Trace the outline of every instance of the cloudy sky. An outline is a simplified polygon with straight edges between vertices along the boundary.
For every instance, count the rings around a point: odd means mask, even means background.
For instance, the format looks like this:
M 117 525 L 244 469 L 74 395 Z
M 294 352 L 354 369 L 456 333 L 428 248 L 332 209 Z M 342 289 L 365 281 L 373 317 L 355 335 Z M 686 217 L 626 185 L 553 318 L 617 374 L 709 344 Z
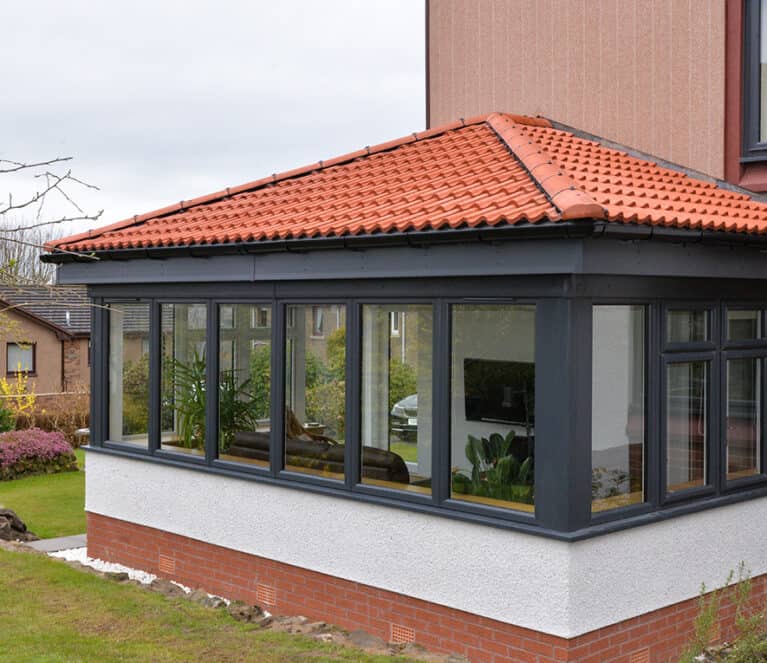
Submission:
M 117 2 L 32 0 L 0 3 L 2 82 L 0 159 L 27 161 L 72 155 L 73 174 L 101 187 L 100 193 L 70 189 L 87 211 L 104 209 L 103 223 L 109 222 L 379 142 L 424 128 L 424 12 L 422 0 L 184 0 L 136 0 Z M 6 200 L 10 189 L 19 200 L 32 184 L 30 178 L 0 176 L 0 196 Z M 67 211 L 62 202 L 49 201 L 43 212 L 49 218 Z

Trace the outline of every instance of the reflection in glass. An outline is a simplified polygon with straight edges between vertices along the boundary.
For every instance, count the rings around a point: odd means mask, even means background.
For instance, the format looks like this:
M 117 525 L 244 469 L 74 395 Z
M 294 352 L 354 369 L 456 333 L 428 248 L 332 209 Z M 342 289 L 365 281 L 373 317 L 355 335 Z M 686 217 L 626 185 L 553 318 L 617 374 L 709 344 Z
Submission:
M 667 312 L 667 341 L 670 343 L 686 343 L 703 342 L 708 340 L 708 316 L 709 314 L 707 310 L 672 310 Z
M 534 512 L 535 388 L 535 305 L 472 305 L 456 305 L 452 307 L 451 382 L 451 436 L 452 498 L 470 502 Z
M 148 349 L 150 308 L 148 304 L 135 303 L 111 304 L 109 310 L 109 440 L 139 445 L 146 448 L 148 440 L 149 412 L 149 360 Z
M 161 448 L 166 451 L 204 455 L 206 384 L 206 304 L 162 304 L 161 312 Z
M 218 391 L 219 433 L 219 458 L 224 460 L 249 463 L 269 467 L 271 380 L 271 308 L 263 305 L 239 304 L 228 304 L 219 306 L 219 387 Z
M 757 310 L 728 310 L 727 315 L 727 334 L 728 340 L 735 341 L 752 340 L 759 339 L 761 335 L 761 311 Z
M 285 382 L 286 393 L 285 430 L 285 468 L 292 471 L 340 479 L 344 478 L 345 395 L 345 345 L 346 309 L 343 305 L 327 304 L 319 306 L 292 305 L 287 307 Z
M 707 463 L 706 459 L 708 418 L 707 413 L 708 361 L 690 361 L 667 364 L 666 387 L 666 437 L 667 459 L 667 490 L 673 492 L 705 485 L 707 478 Z
M 760 379 L 761 360 L 757 358 L 740 358 L 727 360 L 727 401 L 726 405 L 727 457 L 727 479 L 732 480 L 760 473 L 761 412 L 761 390 Z
M 429 494 L 431 490 L 431 458 L 432 442 L 431 429 L 433 316 L 431 305 L 367 305 L 363 307 L 361 428 L 362 432 L 362 482 Z
M 644 502 L 645 424 L 645 306 L 593 306 L 592 401 L 592 512 L 600 511 Z

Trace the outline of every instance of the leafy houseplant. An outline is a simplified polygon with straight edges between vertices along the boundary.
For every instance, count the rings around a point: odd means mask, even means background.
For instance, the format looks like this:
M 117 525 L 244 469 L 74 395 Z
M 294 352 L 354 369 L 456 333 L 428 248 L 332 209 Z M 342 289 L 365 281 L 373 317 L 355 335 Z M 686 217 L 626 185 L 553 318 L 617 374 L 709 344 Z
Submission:
M 453 492 L 507 501 L 519 502 L 533 504 L 533 456 L 528 456 L 522 463 L 512 454 L 511 447 L 515 434 L 513 430 L 505 436 L 495 432 L 486 438 L 478 438 L 469 434 L 465 450 L 466 456 L 472 465 L 471 476 L 456 471 L 453 476 Z
M 188 365 L 174 358 L 173 363 L 174 407 L 177 417 L 176 421 L 179 445 L 185 448 L 200 448 L 204 447 L 206 398 L 205 388 L 206 372 L 206 359 L 196 351 Z

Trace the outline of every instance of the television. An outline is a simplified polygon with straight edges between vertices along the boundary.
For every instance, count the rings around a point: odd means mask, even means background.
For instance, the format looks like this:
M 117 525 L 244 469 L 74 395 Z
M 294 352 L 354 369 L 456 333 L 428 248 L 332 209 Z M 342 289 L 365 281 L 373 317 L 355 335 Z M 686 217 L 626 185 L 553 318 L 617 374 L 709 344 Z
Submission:
M 480 421 L 527 426 L 534 426 L 534 414 L 535 366 L 533 362 L 519 362 L 464 358 L 464 369 L 465 416 L 467 421 Z

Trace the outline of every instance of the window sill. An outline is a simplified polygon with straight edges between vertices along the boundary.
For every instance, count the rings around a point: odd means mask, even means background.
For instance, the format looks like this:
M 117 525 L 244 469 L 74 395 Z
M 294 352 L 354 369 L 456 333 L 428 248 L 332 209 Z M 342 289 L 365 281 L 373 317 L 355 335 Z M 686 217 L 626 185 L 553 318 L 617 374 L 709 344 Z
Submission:
M 750 160 L 741 163 L 740 176 L 737 184 L 742 187 L 758 193 L 763 192 L 767 192 L 767 155 L 763 158 Z

